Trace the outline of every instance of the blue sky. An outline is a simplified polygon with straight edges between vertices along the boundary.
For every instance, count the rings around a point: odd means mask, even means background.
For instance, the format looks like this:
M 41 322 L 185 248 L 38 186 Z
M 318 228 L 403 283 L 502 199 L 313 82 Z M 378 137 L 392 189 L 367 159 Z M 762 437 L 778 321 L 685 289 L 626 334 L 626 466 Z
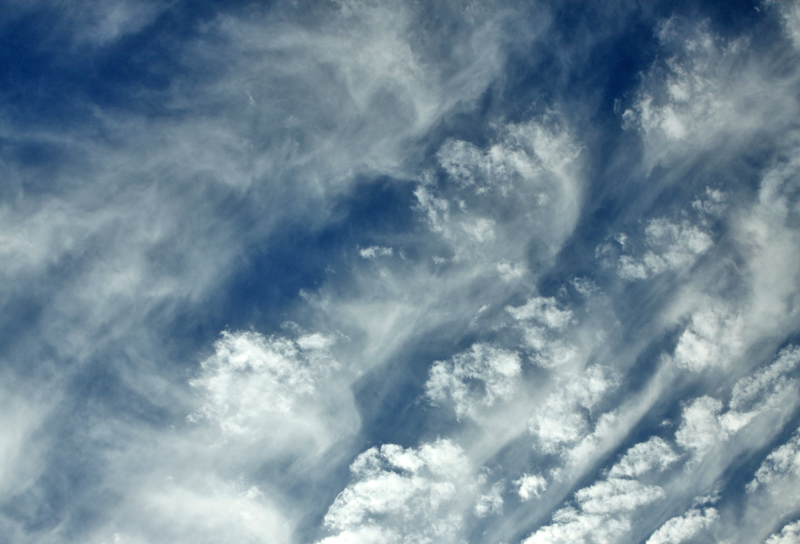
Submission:
M 795 543 L 800 534 L 800 3 L 774 0 L 755 2 L 466 2 L 126 0 L 4 1 L 0 10 L 0 481 L 0 543 L 221 543 L 320 544 Z

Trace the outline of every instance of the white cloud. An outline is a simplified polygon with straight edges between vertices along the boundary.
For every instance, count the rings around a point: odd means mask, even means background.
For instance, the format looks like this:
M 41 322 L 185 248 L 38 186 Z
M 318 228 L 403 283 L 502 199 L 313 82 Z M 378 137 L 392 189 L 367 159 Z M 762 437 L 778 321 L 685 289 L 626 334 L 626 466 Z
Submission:
M 755 474 L 754 478 L 748 485 L 748 489 L 751 493 L 763 486 L 769 487 L 773 486 L 777 489 L 785 490 L 786 485 L 775 485 L 786 483 L 794 486 L 800 478 L 800 433 L 796 433 L 790 440 L 773 451 L 768 455 Z
M 791 39 L 796 48 L 800 48 L 800 3 L 794 0 L 764 0 L 764 4 L 775 7 L 782 17 L 785 31 Z
M 141 515 L 149 514 L 147 521 L 140 519 L 141 527 L 126 529 L 138 537 L 137 532 L 146 541 L 154 538 L 161 542 L 173 541 L 184 542 L 206 541 L 211 539 L 230 540 L 241 542 L 265 542 L 288 543 L 292 542 L 289 522 L 257 487 L 240 490 L 231 484 L 209 489 L 190 489 L 166 482 L 141 498 Z M 126 539 L 124 532 L 120 539 L 124 543 Z
M 603 369 L 594 365 L 578 376 L 564 376 L 564 382 L 545 401 L 528 422 L 529 429 L 535 438 L 538 447 L 549 453 L 564 451 L 567 446 L 574 444 L 588 434 L 590 427 L 585 412 L 590 411 L 615 384 Z
M 738 433 L 747 428 L 758 418 L 765 415 L 779 418 L 797 404 L 797 379 L 787 378 L 786 374 L 793 371 L 800 362 L 800 353 L 794 345 L 781 351 L 773 362 L 752 375 L 743 377 L 734 384 L 728 409 L 724 411 L 722 402 L 709 396 L 700 397 L 685 405 L 683 411 L 683 420 L 675 435 L 677 444 L 693 453 L 693 462 L 698 462 L 709 453 L 718 449 Z M 776 433 L 779 426 L 770 430 Z
M 357 457 L 350 468 L 355 480 L 336 498 L 325 516 L 325 525 L 338 534 L 321 540 L 325 544 L 374 542 L 376 538 L 382 538 L 381 542 L 454 542 L 460 528 L 463 508 L 470 502 L 473 495 L 468 488 L 472 469 L 461 448 L 447 440 L 440 440 L 414 449 L 391 445 L 371 448 Z
M 679 339 L 674 352 L 674 360 L 677 365 L 695 372 L 710 368 L 727 367 L 741 351 L 743 344 L 741 340 L 744 324 L 742 317 L 721 303 L 709 299 L 706 305 L 692 315 L 689 323 Z
M 507 310 L 516 320 L 533 320 L 551 329 L 562 329 L 571 323 L 573 319 L 572 313 L 569 309 L 563 310 L 559 309 L 557 302 L 553 297 L 531 297 L 524 305 L 517 307 L 508 307 Z
M 468 350 L 456 355 L 450 361 L 437 361 L 432 365 L 426 387 L 426 395 L 434 402 L 443 403 L 449 400 L 453 403 L 456 413 L 459 417 L 472 416 L 482 407 L 491 407 L 497 402 L 507 399 L 515 392 L 521 371 L 521 362 L 518 353 L 497 348 L 487 344 L 477 343 Z
M 658 437 L 652 437 L 648 441 L 637 444 L 629 449 L 625 454 L 611 469 L 609 473 L 609 478 L 636 478 L 654 469 L 664 470 L 677 461 L 679 457 L 665 441 Z
M 680 427 L 676 433 L 676 441 L 682 447 L 692 451 L 695 456 L 702 457 L 714 448 L 728 436 L 727 432 L 723 429 L 719 419 L 719 415 L 722 409 L 722 404 L 719 400 L 704 396 L 694 400 L 685 406 L 683 412 L 683 420 Z
M 576 507 L 566 507 L 554 513 L 551 524 L 541 528 L 524 540 L 522 544 L 556 544 L 601 543 L 617 541 L 631 528 L 631 514 L 640 507 L 645 506 L 665 496 L 661 487 L 644 485 L 634 480 L 620 479 L 608 479 L 596 483 L 575 493 Z
M 667 271 L 676 270 L 685 270 L 692 266 L 698 258 L 713 245 L 710 235 L 685 221 L 679 224 L 672 223 L 665 219 L 651 219 L 645 230 L 646 244 L 648 249 L 643 256 L 636 258 L 626 255 L 620 257 L 618 267 L 619 276 L 623 279 L 629 281 L 646 279 Z
M 703 213 L 713 216 L 720 216 L 727 207 L 728 194 L 725 192 L 718 189 L 713 189 L 710 187 L 706 187 L 705 196 L 695 199 L 692 203 L 692 208 L 693 208 Z
M 545 478 L 538 474 L 525 474 L 513 483 L 518 487 L 518 494 L 521 501 L 527 501 L 535 497 L 537 497 L 547 488 L 547 482 Z
M 607 480 L 599 482 L 587 488 L 582 489 L 575 493 L 575 499 L 580 504 L 582 511 L 592 514 L 609 514 L 619 512 L 632 511 L 657 499 L 664 497 L 663 490 L 655 486 L 647 486 L 634 480 L 611 478 Z
M 784 526 L 780 532 L 770 536 L 763 544 L 796 544 L 800 539 L 800 521 L 792 523 L 790 523 Z
M 520 278 L 525 274 L 525 267 L 520 263 L 510 263 L 506 261 L 497 263 L 496 268 L 498 273 L 503 281 L 510 282 Z
M 579 174 L 581 148 L 567 129 L 554 122 L 554 115 L 524 123 L 507 125 L 498 130 L 491 144 L 482 149 L 468 142 L 447 140 L 436 153 L 439 164 L 454 184 L 439 187 L 433 180 L 435 176 L 429 172 L 415 192 L 419 209 L 425 214 L 429 227 L 451 245 L 456 263 L 494 257 L 494 261 L 516 262 L 524 257 L 516 241 L 521 228 L 535 231 L 543 241 L 541 259 L 550 260 L 574 227 L 581 200 L 582 188 Z M 537 209 L 537 214 L 530 214 L 531 208 Z
M 770 63 L 746 62 L 749 46 L 747 36 L 727 41 L 710 31 L 707 25 L 697 24 L 676 17 L 665 21 L 658 34 L 662 46 L 673 54 L 657 62 L 646 75 L 634 104 L 623 113 L 625 126 L 638 128 L 643 134 L 649 167 L 659 164 L 679 167 L 705 150 L 716 149 L 727 159 L 742 146 L 747 146 L 751 138 L 767 127 L 770 134 L 778 134 L 787 127 L 787 123 L 797 112 L 797 104 L 792 102 L 781 82 L 793 79 L 793 73 L 782 76 L 764 68 Z
M 561 309 L 555 298 L 551 297 L 531 297 L 526 303 L 518 307 L 507 307 L 506 309 L 512 317 L 519 321 L 526 347 L 533 351 L 533 360 L 538 364 L 544 367 L 553 368 L 563 366 L 576 365 L 587 351 L 587 346 L 571 343 L 562 336 L 575 321 L 572 311 L 568 309 Z
M 331 340 L 319 335 L 299 338 L 296 342 L 286 338 L 268 338 L 251 331 L 233 333 L 225 331 L 215 345 L 215 354 L 203 362 L 200 376 L 190 382 L 192 386 L 201 390 L 207 398 L 198 412 L 203 416 L 219 424 L 225 433 L 244 434 L 268 423 L 270 414 L 288 414 L 293 410 L 297 401 L 314 393 L 319 382 L 331 368 L 335 368 L 336 364 L 326 352 Z
M 492 515 L 502 514 L 502 509 L 504 502 L 502 495 L 504 488 L 504 482 L 498 482 L 492 486 L 489 492 L 478 497 L 474 508 L 474 512 L 477 517 L 481 518 Z
M 696 535 L 702 530 L 708 528 L 719 519 L 719 513 L 715 508 L 709 507 L 702 510 L 698 509 L 691 509 L 682 516 L 672 518 L 666 522 L 647 539 L 646 544 L 680 544 L 688 541 Z
M 370 247 L 361 249 L 359 250 L 359 254 L 362 258 L 367 259 L 374 259 L 380 257 L 389 256 L 393 256 L 393 248 L 389 247 L 371 246 Z
M 742 378 L 734 385 L 730 402 L 730 410 L 738 412 L 751 412 L 763 410 L 767 405 L 780 403 L 792 387 L 797 383 L 795 379 L 786 376 L 800 364 L 800 348 L 793 346 L 788 346 L 779 353 L 775 362 L 757 371 L 751 376 L 746 376 Z

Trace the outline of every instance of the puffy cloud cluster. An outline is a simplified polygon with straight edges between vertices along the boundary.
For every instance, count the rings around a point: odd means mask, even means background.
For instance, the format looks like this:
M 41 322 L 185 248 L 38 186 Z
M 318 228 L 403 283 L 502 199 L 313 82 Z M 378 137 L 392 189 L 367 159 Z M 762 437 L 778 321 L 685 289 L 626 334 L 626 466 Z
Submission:
M 626 255 L 620 257 L 618 267 L 619 276 L 626 280 L 642 280 L 662 273 L 666 271 L 688 269 L 696 260 L 712 246 L 712 239 L 707 233 L 685 221 L 679 224 L 672 223 L 662 218 L 650 221 L 645 230 L 646 244 L 649 248 L 642 257 L 636 258 Z
M 419 209 L 425 216 L 429 226 L 451 244 L 455 261 L 467 261 L 478 258 L 501 264 L 505 262 L 518 263 L 523 256 L 517 244 L 520 229 L 535 231 L 544 243 L 539 258 L 548 263 L 574 227 L 582 197 L 580 147 L 566 128 L 548 117 L 521 124 L 508 124 L 500 131 L 486 150 L 464 141 L 449 140 L 441 146 L 436 156 L 442 169 L 452 183 L 440 186 L 433 182 L 432 174 L 425 178 L 415 191 Z M 491 249 L 485 245 L 493 241 Z
M 662 46 L 673 53 L 648 72 L 635 101 L 622 115 L 626 126 L 640 130 L 644 137 L 650 167 L 659 164 L 677 166 L 704 151 L 716 149 L 727 159 L 732 150 L 748 143 L 753 136 L 766 128 L 772 135 L 781 132 L 786 126 L 786 122 L 797 110 L 797 105 L 779 84 L 784 77 L 763 69 L 760 63 L 748 63 L 748 37 L 731 40 L 724 39 L 701 24 L 693 24 L 676 17 L 663 23 L 658 34 Z M 768 93 L 769 99 L 763 100 L 763 93 Z M 790 82 L 793 75 L 787 75 Z
M 505 400 L 515 392 L 517 381 L 521 373 L 521 360 L 517 353 L 486 344 L 478 343 L 447 361 L 437 361 L 432 365 L 426 387 L 426 394 L 430 400 L 437 403 L 452 402 L 458 417 L 473 415 L 482 407 L 490 407 L 499 401 Z
M 646 544 L 680 544 L 689 541 L 702 530 L 708 528 L 719 519 L 719 513 L 714 507 L 708 507 L 703 509 L 694 508 L 685 513 L 684 515 L 672 518 L 666 522 L 647 539 Z
M 462 449 L 448 440 L 439 440 L 414 449 L 390 444 L 371 448 L 358 456 L 351 466 L 354 481 L 337 497 L 325 516 L 325 525 L 338 534 L 320 540 L 320 544 L 368 544 L 412 542 L 456 542 L 461 527 L 462 511 L 470 506 L 474 493 L 470 488 L 472 468 Z M 494 499 L 490 497 L 487 504 L 482 503 L 483 513 L 490 513 Z
M 629 478 L 637 478 L 650 471 L 656 469 L 662 471 L 680 459 L 666 441 L 659 437 L 652 437 L 648 441 L 637 444 L 629 449 L 625 454 L 612 468 L 609 472 L 609 477 L 616 478 L 624 477 Z
M 673 355 L 675 363 L 679 366 L 694 371 L 728 366 L 740 352 L 742 347 L 741 339 L 744 322 L 741 316 L 731 309 L 715 300 L 708 300 L 706 305 L 691 315 L 691 319 L 679 339 Z
M 525 474 L 513 483 L 517 486 L 517 489 L 520 500 L 526 501 L 539 496 L 539 494 L 545 490 L 547 486 L 547 482 L 545 478 L 538 474 Z
M 800 521 L 788 524 L 782 528 L 780 532 L 770 536 L 763 544 L 794 544 L 800 540 Z
M 549 297 L 531 297 L 526 303 L 518 307 L 508 307 L 507 310 L 512 317 L 517 320 L 522 331 L 524 344 L 533 354 L 532 359 L 538 364 L 544 367 L 572 366 L 581 361 L 582 347 L 571 342 L 564 338 L 566 330 L 575 321 L 571 310 L 560 308 L 555 298 Z
M 678 458 L 661 438 L 653 437 L 646 442 L 640 443 L 628 450 L 621 460 L 611 468 L 607 478 L 575 492 L 573 499 L 574 505 L 561 508 L 552 515 L 552 523 L 541 528 L 524 540 L 524 544 L 599 543 L 618 541 L 632 527 L 631 518 L 635 511 L 665 497 L 665 492 L 661 487 L 642 483 L 635 478 L 651 471 L 663 471 Z
M 591 410 L 616 383 L 609 377 L 606 370 L 594 365 L 578 376 L 567 376 L 554 393 L 549 396 L 528 422 L 530 432 L 534 436 L 536 445 L 544 452 L 551 453 L 565 451 L 565 448 L 576 443 L 587 435 L 591 428 L 588 416 Z
M 752 492 L 763 486 L 769 488 L 773 487 L 785 492 L 790 488 L 795 488 L 800 477 L 800 431 L 793 436 L 791 440 L 771 452 L 766 458 L 755 474 L 754 478 L 748 485 L 748 490 Z
M 683 412 L 683 420 L 675 435 L 677 443 L 693 453 L 695 460 L 699 460 L 719 447 L 758 417 L 763 415 L 779 417 L 797 403 L 797 379 L 786 376 L 800 364 L 800 350 L 793 345 L 781 351 L 775 361 L 750 376 L 746 376 L 737 381 L 732 390 L 732 396 L 727 410 L 723 410 L 723 404 L 720 400 L 707 396 L 700 397 L 685 405 Z
M 297 401 L 314 393 L 318 382 L 335 363 L 328 355 L 327 348 L 334 342 L 331 338 L 318 334 L 303 336 L 294 341 L 286 338 L 268 338 L 251 331 L 236 333 L 225 331 L 215 345 L 215 354 L 202 363 L 201 375 L 189 383 L 202 391 L 206 399 L 198 413 L 219 424 L 226 433 L 243 434 L 265 424 L 265 418 L 272 414 L 288 414 L 294 409 Z

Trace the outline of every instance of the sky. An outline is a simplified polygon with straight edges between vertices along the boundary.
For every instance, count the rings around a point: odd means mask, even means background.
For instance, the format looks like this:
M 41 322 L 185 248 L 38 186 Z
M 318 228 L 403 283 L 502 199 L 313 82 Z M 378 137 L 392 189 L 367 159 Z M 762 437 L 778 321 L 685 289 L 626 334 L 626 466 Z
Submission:
M 0 544 L 557 544 L 800 543 L 800 3 L 780 0 L 584 0 L 494 1 L 0 0 L 0 517 Z

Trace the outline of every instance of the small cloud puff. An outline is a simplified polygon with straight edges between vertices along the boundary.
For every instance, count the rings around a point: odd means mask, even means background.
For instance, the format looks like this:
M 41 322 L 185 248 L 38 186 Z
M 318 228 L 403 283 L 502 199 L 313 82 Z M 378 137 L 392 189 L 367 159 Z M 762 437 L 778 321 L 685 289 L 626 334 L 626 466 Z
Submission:
M 546 479 L 540 475 L 524 474 L 522 477 L 514 482 L 518 489 L 518 494 L 522 502 L 527 501 L 535 497 L 537 497 L 546 489 L 547 483 Z
M 375 259 L 379 257 L 388 256 L 393 256 L 393 248 L 389 247 L 372 246 L 367 248 L 361 249 L 359 250 L 359 254 L 362 258 L 367 259 Z
M 521 360 L 517 353 L 481 343 L 473 345 L 466 351 L 456 355 L 448 361 L 438 361 L 432 366 L 426 386 L 426 395 L 433 402 L 441 403 L 451 400 L 458 417 L 475 416 L 480 408 L 493 406 L 497 401 L 504 400 L 511 396 L 516 389 L 518 377 L 521 373 Z
M 743 318 L 725 304 L 710 299 L 704 307 L 693 314 L 688 325 L 681 335 L 674 351 L 674 361 L 678 366 L 696 372 L 711 368 L 719 368 L 727 366 L 739 352 L 743 344 L 741 340 L 744 324 Z
M 665 441 L 658 437 L 652 437 L 648 441 L 640 443 L 630 448 L 619 462 L 609 471 L 609 477 L 616 478 L 636 478 L 655 468 L 663 471 L 680 458 Z

